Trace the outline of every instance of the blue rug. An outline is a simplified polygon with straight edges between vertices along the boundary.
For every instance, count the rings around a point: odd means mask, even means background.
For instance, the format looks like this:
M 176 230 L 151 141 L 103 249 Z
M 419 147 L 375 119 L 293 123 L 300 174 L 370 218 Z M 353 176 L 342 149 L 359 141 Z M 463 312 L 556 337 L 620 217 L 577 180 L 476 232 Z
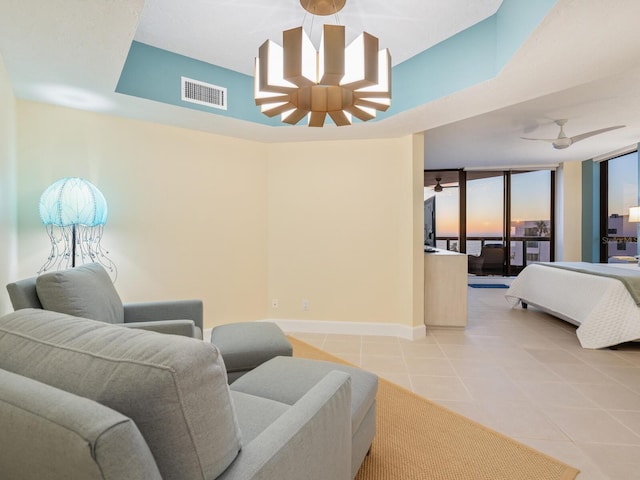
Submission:
M 476 288 L 499 288 L 504 289 L 509 288 L 509 286 L 505 284 L 490 284 L 472 283 L 468 283 L 469 287 Z

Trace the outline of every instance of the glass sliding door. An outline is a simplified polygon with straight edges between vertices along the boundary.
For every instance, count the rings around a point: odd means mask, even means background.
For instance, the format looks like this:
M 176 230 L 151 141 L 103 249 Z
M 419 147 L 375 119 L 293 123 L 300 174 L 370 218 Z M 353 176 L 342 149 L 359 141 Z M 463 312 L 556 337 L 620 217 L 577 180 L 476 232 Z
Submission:
M 467 221 L 466 228 L 467 232 L 466 247 L 466 253 L 470 255 L 480 255 L 483 247 L 487 245 L 504 245 L 504 172 L 467 172 Z
M 526 172 L 511 172 L 511 206 L 509 275 L 517 275 L 528 263 L 551 261 L 551 244 L 552 232 L 551 209 L 551 172 L 546 170 Z

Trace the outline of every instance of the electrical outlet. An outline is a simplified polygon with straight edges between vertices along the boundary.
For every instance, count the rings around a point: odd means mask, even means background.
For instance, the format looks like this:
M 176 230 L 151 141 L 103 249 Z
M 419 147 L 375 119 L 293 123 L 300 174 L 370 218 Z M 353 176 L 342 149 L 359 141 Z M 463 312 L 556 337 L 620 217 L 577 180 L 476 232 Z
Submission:
M 308 299 L 303 299 L 302 303 L 302 307 L 304 311 L 308 311 L 310 307 L 310 304 Z
M 278 308 L 279 306 L 279 302 L 277 298 L 273 298 L 272 301 L 272 308 Z

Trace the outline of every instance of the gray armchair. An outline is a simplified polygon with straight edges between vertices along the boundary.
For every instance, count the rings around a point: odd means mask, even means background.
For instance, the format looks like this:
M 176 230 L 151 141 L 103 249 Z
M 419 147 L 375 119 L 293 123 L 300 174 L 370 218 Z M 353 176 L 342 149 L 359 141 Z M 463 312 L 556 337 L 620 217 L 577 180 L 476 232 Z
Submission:
M 203 305 L 201 300 L 191 300 L 133 303 L 123 304 L 105 269 L 96 262 L 71 269 L 45 273 L 37 277 L 28 278 L 11 283 L 6 286 L 14 310 L 29 308 L 44 309 L 105 322 L 135 328 L 202 339 L 203 321 Z
M 468 255 L 468 272 L 471 274 L 486 276 L 487 275 L 504 275 L 504 270 L 505 250 L 503 246 L 499 244 L 487 244 L 482 247 L 480 256 Z

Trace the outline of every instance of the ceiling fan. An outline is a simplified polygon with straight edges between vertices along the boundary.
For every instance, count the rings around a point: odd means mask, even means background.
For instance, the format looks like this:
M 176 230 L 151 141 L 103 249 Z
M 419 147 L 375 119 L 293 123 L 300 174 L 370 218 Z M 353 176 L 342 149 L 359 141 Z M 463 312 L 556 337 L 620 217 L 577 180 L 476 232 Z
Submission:
M 440 182 L 441 182 L 442 178 L 440 177 L 436 177 L 435 180 L 436 180 L 436 184 L 433 189 L 434 191 L 438 193 L 443 191 L 444 188 L 455 188 L 455 186 L 442 186 Z
M 563 129 L 568 120 L 566 119 L 555 120 L 555 122 L 560 128 L 560 130 L 557 138 L 553 139 L 530 138 L 526 137 L 519 137 L 526 140 L 534 140 L 550 142 L 555 149 L 565 149 L 577 142 L 593 136 L 613 130 L 625 127 L 625 125 L 621 125 L 603 128 L 571 137 L 567 137 Z

